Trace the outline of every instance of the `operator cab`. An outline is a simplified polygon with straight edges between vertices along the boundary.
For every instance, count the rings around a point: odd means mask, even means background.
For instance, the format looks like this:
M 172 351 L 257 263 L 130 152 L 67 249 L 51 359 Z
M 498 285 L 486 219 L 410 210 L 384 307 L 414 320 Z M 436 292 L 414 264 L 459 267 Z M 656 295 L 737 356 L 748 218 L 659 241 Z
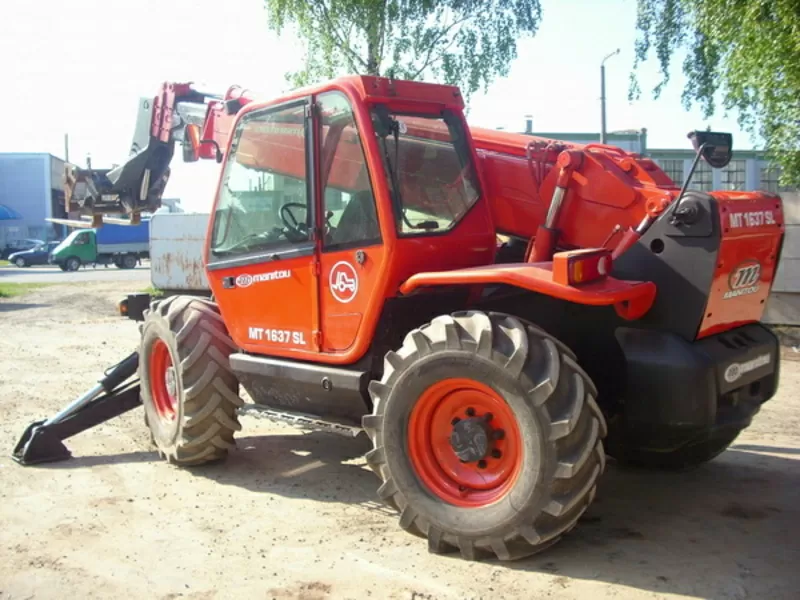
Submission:
M 247 105 L 237 116 L 218 189 L 207 247 L 208 280 L 235 342 L 246 351 L 279 356 L 305 357 L 342 363 L 358 360 L 366 351 L 386 299 L 397 296 L 400 284 L 417 272 L 492 264 L 495 238 L 487 204 L 482 200 L 481 184 L 460 101 L 451 87 L 362 77 L 344 78 L 305 94 L 271 103 Z

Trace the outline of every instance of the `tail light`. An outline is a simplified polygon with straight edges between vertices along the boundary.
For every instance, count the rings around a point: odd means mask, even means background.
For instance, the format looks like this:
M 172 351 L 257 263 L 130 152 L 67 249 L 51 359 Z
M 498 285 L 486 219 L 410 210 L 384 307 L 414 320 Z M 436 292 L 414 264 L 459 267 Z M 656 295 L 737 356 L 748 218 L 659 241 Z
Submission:
M 553 257 L 553 281 L 563 285 L 579 285 L 603 279 L 610 273 L 612 266 L 611 249 L 583 249 L 556 253 Z

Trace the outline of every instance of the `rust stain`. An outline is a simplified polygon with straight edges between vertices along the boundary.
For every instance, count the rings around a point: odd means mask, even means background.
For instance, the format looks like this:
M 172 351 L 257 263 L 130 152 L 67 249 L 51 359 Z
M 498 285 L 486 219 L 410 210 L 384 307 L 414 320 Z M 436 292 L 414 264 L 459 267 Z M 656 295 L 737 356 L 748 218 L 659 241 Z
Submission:
M 204 268 L 201 256 L 189 256 L 183 252 L 164 252 L 151 261 L 151 268 L 153 272 L 166 278 L 171 288 L 176 289 L 187 287 L 191 289 L 201 289 L 208 286 L 204 279 Z
M 173 289 L 208 289 L 203 261 L 208 215 L 187 214 L 163 219 L 156 215 L 151 233 L 151 268 L 153 280 L 160 286 Z

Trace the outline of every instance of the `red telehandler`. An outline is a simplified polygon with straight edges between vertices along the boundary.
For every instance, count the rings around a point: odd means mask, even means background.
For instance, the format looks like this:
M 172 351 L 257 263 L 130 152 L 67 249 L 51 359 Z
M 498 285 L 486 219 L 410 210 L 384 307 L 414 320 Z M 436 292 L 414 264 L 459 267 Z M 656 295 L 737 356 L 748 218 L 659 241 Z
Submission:
M 213 299 L 174 296 L 152 301 L 141 316 L 141 346 L 57 416 L 30 424 L 13 452 L 18 463 L 31 464 L 70 457 L 62 440 L 141 404 L 156 448 L 172 464 L 194 465 L 226 457 L 240 428 L 240 385 L 254 401 L 247 408 L 354 435 L 365 431 L 373 445 L 365 460 L 381 481 L 377 494 L 399 513 L 400 527 L 427 539 L 431 551 L 514 560 L 549 547 L 574 526 L 592 500 L 608 454 L 623 462 L 650 467 L 683 468 L 710 460 L 730 444 L 777 389 L 779 360 L 777 338 L 759 322 L 776 270 L 784 234 L 781 200 L 767 193 L 686 191 L 692 175 L 678 188 L 652 160 L 604 144 L 576 145 L 467 127 L 462 97 L 456 87 L 352 75 L 265 102 L 236 87 L 219 97 L 201 93 L 188 84 L 166 84 L 148 106 L 149 131 L 128 163 L 99 177 L 78 200 L 95 216 L 122 209 L 133 214 L 157 207 L 177 140 L 182 143 L 184 160 L 213 159 L 222 165 L 208 229 L 204 261 Z M 700 159 L 719 169 L 731 159 L 731 135 L 696 131 L 690 136 Z

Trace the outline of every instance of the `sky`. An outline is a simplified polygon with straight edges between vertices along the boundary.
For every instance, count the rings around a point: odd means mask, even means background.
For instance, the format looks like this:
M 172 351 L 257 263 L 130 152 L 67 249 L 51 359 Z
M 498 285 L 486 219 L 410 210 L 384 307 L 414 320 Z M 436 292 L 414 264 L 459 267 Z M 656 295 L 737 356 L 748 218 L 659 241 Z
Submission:
M 0 152 L 47 152 L 63 158 L 65 154 L 64 134 L 69 134 L 69 161 L 83 165 L 88 154 L 97 168 L 124 161 L 132 138 L 138 97 L 154 95 L 163 81 L 194 81 L 197 87 L 220 93 L 235 83 L 256 91 L 266 99 L 289 90 L 283 74 L 300 66 L 303 48 L 290 36 L 277 37 L 269 28 L 262 0 L 72 0 L 65 2 L 32 0 L 0 3 L 0 113 L 5 117 L 0 134 Z M 620 53 L 606 61 L 607 130 L 647 128 L 649 148 L 689 148 L 688 131 L 704 127 L 733 132 L 735 148 L 753 148 L 753 140 L 739 129 L 734 115 L 703 120 L 699 106 L 687 113 L 680 102 L 684 81 L 679 69 L 683 58 L 677 56 L 671 79 L 658 101 L 649 93 L 660 77 L 654 57 L 639 71 L 643 99 L 630 103 L 627 96 L 635 36 L 636 0 L 542 0 L 543 18 L 537 36 L 518 41 L 518 56 L 507 77 L 495 80 L 486 93 L 478 93 L 469 101 L 468 122 L 476 126 L 522 130 L 527 113 L 532 115 L 536 132 L 594 132 L 600 129 L 600 61 L 619 47 Z M 212 161 L 184 165 L 177 157 L 165 197 L 180 198 L 185 209 L 206 211 L 211 204 L 219 167 Z

